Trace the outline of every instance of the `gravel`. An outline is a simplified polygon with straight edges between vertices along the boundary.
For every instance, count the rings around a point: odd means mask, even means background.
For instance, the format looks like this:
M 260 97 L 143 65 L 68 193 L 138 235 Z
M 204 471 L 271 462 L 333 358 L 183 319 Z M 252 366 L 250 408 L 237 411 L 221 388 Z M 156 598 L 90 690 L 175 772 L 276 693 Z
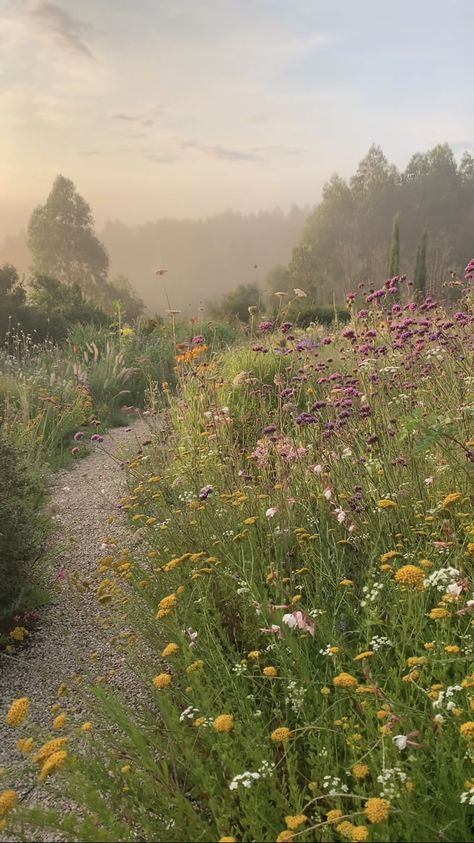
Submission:
M 94 585 L 96 580 L 98 559 L 108 553 L 104 540 L 111 539 L 129 547 L 133 539 L 116 504 L 127 491 L 126 462 L 150 443 L 151 424 L 139 419 L 129 428 L 112 429 L 105 437 L 105 441 L 70 470 L 63 470 L 55 475 L 50 497 L 49 508 L 56 526 L 53 538 L 51 576 L 54 584 L 53 599 L 27 646 L 18 649 L 13 656 L 0 653 L 0 766 L 4 765 L 21 784 L 14 783 L 8 775 L 0 787 L 16 786 L 20 798 L 28 804 L 52 805 L 52 795 L 47 784 L 40 786 L 31 768 L 31 760 L 22 756 L 16 747 L 18 737 L 34 733 L 10 728 L 5 724 L 5 715 L 13 698 L 28 696 L 31 702 L 30 719 L 36 726 L 35 731 L 51 735 L 52 707 L 58 700 L 58 687 L 72 676 L 108 675 L 115 670 L 122 688 L 127 685 L 127 668 L 120 654 L 111 648 L 98 621 L 108 611 L 97 603 Z M 84 722 L 79 706 L 72 718 Z M 45 839 L 39 831 L 31 840 Z M 67 696 L 61 700 L 70 711 Z

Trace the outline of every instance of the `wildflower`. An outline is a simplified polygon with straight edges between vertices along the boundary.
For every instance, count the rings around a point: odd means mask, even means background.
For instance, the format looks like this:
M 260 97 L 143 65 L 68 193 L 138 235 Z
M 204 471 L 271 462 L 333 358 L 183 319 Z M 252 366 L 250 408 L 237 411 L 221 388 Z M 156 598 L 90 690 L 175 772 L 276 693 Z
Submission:
M 365 805 L 365 813 L 369 821 L 374 824 L 383 822 L 387 819 L 389 814 L 390 802 L 382 798 L 375 797 L 368 799 Z
M 337 821 L 342 815 L 343 817 L 343 812 L 339 809 L 332 809 L 327 812 L 326 818 L 329 823 L 333 823 Z
M 34 756 L 33 761 L 41 763 L 54 754 L 63 749 L 68 741 L 68 737 L 62 737 L 53 739 L 45 743 Z
M 292 832 L 289 830 L 285 830 L 281 832 L 280 833 L 276 839 L 276 843 L 290 843 L 294 840 L 294 836 Z
M 293 815 L 287 816 L 286 815 L 285 820 L 288 829 L 294 830 L 298 828 L 299 826 L 304 824 L 308 819 L 307 815 L 302 814 L 297 815 Z
M 222 714 L 215 718 L 213 722 L 214 729 L 218 732 L 229 732 L 233 729 L 235 724 L 233 715 L 227 714 Z
M 459 729 L 461 736 L 469 740 L 474 740 L 474 721 L 467 721 L 461 725 Z
M 287 727 L 277 727 L 271 734 L 271 740 L 275 742 L 286 742 L 290 740 L 291 736 L 291 730 Z
M 448 645 L 444 648 L 447 653 L 452 654 L 456 654 L 460 652 L 460 647 L 456 645 Z
M 199 717 L 193 722 L 193 726 L 195 727 L 199 727 L 203 725 L 206 721 L 206 718 L 204 717 Z
M 423 587 L 423 572 L 421 568 L 413 565 L 404 565 L 395 573 L 394 578 L 397 583 L 403 586 L 411 588 L 422 589 Z
M 358 763 L 353 765 L 352 769 L 352 773 L 355 778 L 362 779 L 367 778 L 370 774 L 370 769 L 367 765 Z
M 65 763 L 68 753 L 64 750 L 59 750 L 48 757 L 45 761 L 42 767 L 39 777 L 40 781 L 44 781 L 47 776 L 51 774 L 55 770 L 60 767 Z
M 53 722 L 52 727 L 54 731 L 60 731 L 66 723 L 68 718 L 66 713 L 62 713 L 55 718 Z
M 238 843 L 237 838 L 230 836 L 224 836 L 220 838 L 219 839 L 218 843 Z
M 261 654 L 261 651 L 257 650 L 253 651 L 250 651 L 248 654 L 248 658 L 253 661 L 257 661 L 259 658 Z
M 31 736 L 30 738 L 23 739 L 17 740 L 17 747 L 19 751 L 25 754 L 31 752 L 35 744 L 34 740 Z
M 243 523 L 248 526 L 252 526 L 256 523 L 257 519 L 257 517 L 255 516 L 251 516 L 246 518 L 245 518 Z
M 271 507 L 267 509 L 265 514 L 267 518 L 273 518 L 276 514 L 278 510 L 276 507 Z
M 393 501 L 389 499 L 382 499 L 377 502 L 378 507 L 382 509 L 387 509 L 396 507 L 396 503 Z
M 154 677 L 153 682 L 154 686 L 158 689 L 162 689 L 167 687 L 171 684 L 172 680 L 172 676 L 168 673 L 162 673 Z
M 323 696 L 327 696 L 330 695 L 331 691 L 330 687 L 324 686 L 325 687 L 321 688 L 320 692 Z
M 370 650 L 369 651 L 365 651 L 358 654 L 358 655 L 353 659 L 357 661 L 361 661 L 364 659 L 372 657 L 374 655 L 374 651 Z
M 126 775 L 130 774 L 132 769 L 131 767 L 132 766 L 128 764 L 123 766 L 122 765 L 121 772 L 122 774 Z
M 28 716 L 30 703 L 27 697 L 16 699 L 14 699 L 6 716 L 6 722 L 8 726 L 15 727 L 21 726 Z
M 80 727 L 80 731 L 84 733 L 90 732 L 93 728 L 93 724 L 91 722 L 87 721 Z
M 354 843 L 358 843 L 360 841 L 367 841 L 369 836 L 369 832 L 367 826 L 354 826 L 351 831 L 351 839 Z
M 284 615 L 283 614 L 282 621 L 291 629 L 297 627 L 298 629 L 309 632 L 314 637 L 316 628 L 315 624 L 303 611 L 298 610 Z
M 354 687 L 358 685 L 358 681 L 355 677 L 350 674 L 346 672 L 343 672 L 334 677 L 333 683 L 336 687 L 345 688 L 349 688 Z
M 179 646 L 176 643 L 172 642 L 165 646 L 165 647 L 161 653 L 162 657 L 166 658 L 171 656 L 175 654 L 179 650 Z
M 429 614 L 429 618 L 433 620 L 440 620 L 448 618 L 450 614 L 448 610 L 442 607 L 436 607 L 431 610 Z
M 353 585 L 353 581 L 350 579 L 343 579 L 339 584 L 339 585 L 344 587 L 348 587 Z
M 387 562 L 390 560 L 401 556 L 401 553 L 397 551 L 392 550 L 386 552 L 380 556 L 380 561 L 383 563 Z
M 277 668 L 273 666 L 270 666 L 263 668 L 263 675 L 267 677 L 276 677 L 278 674 Z
M 350 821 L 346 820 L 336 826 L 336 830 L 340 835 L 344 837 L 351 838 L 354 826 Z
M 190 665 L 186 668 L 186 673 L 190 674 L 191 673 L 201 670 L 204 666 L 204 661 L 202 660 L 196 660 Z
M 9 789 L 1 792 L 0 795 L 0 818 L 5 816 L 8 812 L 14 808 L 17 802 L 17 794 L 15 790 Z
M 441 508 L 448 508 L 460 500 L 462 496 L 462 494 L 458 492 L 454 492 L 456 493 L 451 493 L 446 496 L 443 500 L 441 504 Z

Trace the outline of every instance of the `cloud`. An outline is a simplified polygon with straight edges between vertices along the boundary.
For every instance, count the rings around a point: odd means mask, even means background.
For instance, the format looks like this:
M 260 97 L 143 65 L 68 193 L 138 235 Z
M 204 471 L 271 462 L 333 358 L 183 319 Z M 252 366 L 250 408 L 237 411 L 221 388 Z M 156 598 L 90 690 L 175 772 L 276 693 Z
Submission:
M 186 141 L 181 144 L 182 149 L 196 149 L 212 157 L 223 160 L 234 161 L 248 161 L 255 162 L 264 160 L 262 155 L 256 152 L 231 149 L 220 145 L 210 145 L 195 141 Z
M 30 17 L 42 33 L 53 45 L 70 54 L 91 59 L 96 59 L 82 36 L 83 32 L 88 29 L 86 25 L 75 19 L 67 12 L 57 5 L 43 0 L 35 0 L 30 4 L 28 12 Z

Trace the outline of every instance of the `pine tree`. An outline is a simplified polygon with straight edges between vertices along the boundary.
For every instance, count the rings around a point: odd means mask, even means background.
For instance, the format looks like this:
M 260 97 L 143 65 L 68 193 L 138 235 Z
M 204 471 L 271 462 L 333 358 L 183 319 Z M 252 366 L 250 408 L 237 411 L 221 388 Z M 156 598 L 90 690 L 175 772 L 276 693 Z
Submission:
M 400 239 L 399 228 L 400 214 L 398 211 L 394 218 L 392 232 L 389 269 L 389 277 L 391 278 L 400 274 Z
M 415 269 L 415 275 L 414 282 L 415 294 L 418 299 L 424 300 L 426 293 L 427 270 L 426 266 L 427 244 L 427 231 L 425 229 L 418 243 L 417 247 Z

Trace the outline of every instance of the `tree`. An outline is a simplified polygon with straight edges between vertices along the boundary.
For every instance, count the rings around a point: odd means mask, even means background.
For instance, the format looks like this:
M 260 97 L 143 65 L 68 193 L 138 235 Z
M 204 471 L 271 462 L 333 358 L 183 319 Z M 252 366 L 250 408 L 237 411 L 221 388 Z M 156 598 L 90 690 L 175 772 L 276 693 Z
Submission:
M 427 269 L 426 265 L 427 249 L 427 231 L 425 229 L 418 243 L 416 256 L 414 284 L 415 294 L 419 299 L 424 300 L 426 293 Z
M 103 294 L 100 301 L 102 307 L 108 312 L 112 313 L 115 302 L 119 301 L 123 311 L 124 318 L 129 321 L 133 321 L 143 314 L 145 307 L 144 303 L 140 297 L 136 294 L 128 278 L 124 274 L 120 274 L 114 277 L 113 281 L 109 281 L 103 288 Z
M 28 243 L 33 256 L 33 269 L 36 273 L 49 275 L 66 284 L 72 285 L 77 284 L 86 295 L 93 297 L 100 295 L 100 289 L 106 280 L 109 262 L 106 250 L 95 234 L 93 228 L 94 221 L 89 205 L 78 193 L 72 181 L 59 175 L 55 180 L 51 191 L 44 205 L 38 207 L 33 211 L 28 228 Z
M 224 296 L 218 304 L 213 304 L 208 307 L 212 316 L 224 316 L 237 317 L 243 322 L 248 321 L 249 315 L 248 306 L 254 306 L 259 307 L 261 300 L 261 293 L 256 283 L 251 283 L 239 285 Z
M 17 270 L 13 265 L 6 263 L 0 269 L 0 334 L 3 335 L 7 330 L 11 321 L 17 322 L 20 317 L 21 311 L 26 299 L 26 294 L 21 284 Z
M 398 211 L 393 222 L 389 269 L 389 275 L 391 278 L 400 274 L 400 241 L 399 228 L 400 214 Z

